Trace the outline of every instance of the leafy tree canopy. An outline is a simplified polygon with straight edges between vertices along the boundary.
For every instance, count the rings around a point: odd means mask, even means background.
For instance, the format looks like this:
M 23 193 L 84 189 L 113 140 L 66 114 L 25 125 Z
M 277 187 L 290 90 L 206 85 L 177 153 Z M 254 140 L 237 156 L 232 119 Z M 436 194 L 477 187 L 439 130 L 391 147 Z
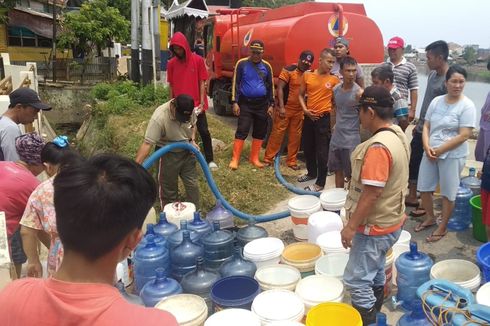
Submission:
M 130 22 L 121 15 L 118 9 L 109 6 L 108 0 L 93 0 L 84 2 L 78 12 L 69 12 L 63 16 L 60 23 L 62 31 L 58 38 L 57 43 L 59 47 L 66 48 L 74 46 L 84 52 L 85 56 L 89 56 L 96 48 L 104 48 L 112 40 L 119 42 L 125 41 L 129 38 L 130 32 Z

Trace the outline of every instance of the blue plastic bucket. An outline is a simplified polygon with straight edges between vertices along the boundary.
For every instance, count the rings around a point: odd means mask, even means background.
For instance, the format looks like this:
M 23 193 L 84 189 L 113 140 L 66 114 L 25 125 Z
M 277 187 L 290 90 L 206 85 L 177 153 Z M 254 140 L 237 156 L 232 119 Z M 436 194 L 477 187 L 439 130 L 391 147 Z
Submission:
M 250 310 L 253 300 L 260 292 L 259 283 L 253 278 L 245 276 L 230 276 L 217 281 L 212 287 L 210 295 L 213 302 L 213 311 L 216 312 L 229 308 L 240 308 Z
M 490 282 L 490 242 L 488 242 L 482 246 L 481 245 L 476 254 L 477 261 L 481 269 L 483 276 L 483 283 Z

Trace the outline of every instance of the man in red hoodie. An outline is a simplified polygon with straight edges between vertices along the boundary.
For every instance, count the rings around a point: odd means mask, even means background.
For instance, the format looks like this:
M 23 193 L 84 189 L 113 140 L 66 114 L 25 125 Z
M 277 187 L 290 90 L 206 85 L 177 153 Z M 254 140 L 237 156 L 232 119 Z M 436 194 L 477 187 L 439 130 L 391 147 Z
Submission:
M 185 36 L 180 32 L 176 32 L 171 39 L 170 44 L 170 50 L 173 54 L 173 58 L 169 60 L 167 67 L 167 81 L 169 84 L 171 97 L 174 98 L 182 94 L 187 94 L 193 97 L 197 116 L 197 130 L 199 133 L 203 144 L 206 160 L 210 169 L 217 169 L 218 167 L 213 161 L 213 155 L 212 142 L 205 113 L 208 108 L 208 104 L 205 83 L 208 77 L 204 59 L 191 51 L 189 44 Z

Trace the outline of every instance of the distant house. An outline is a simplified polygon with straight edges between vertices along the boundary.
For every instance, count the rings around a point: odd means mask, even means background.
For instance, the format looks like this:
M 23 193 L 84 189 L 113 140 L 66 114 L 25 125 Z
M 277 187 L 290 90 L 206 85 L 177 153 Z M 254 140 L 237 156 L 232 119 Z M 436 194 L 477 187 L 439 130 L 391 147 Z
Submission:
M 51 56 L 53 33 L 53 0 L 44 1 L 30 0 L 20 0 L 14 9 L 1 11 L 1 15 L 8 16 L 8 20 L 6 24 L 0 24 L 0 51 L 9 53 L 11 62 L 16 62 L 23 63 L 31 61 L 36 62 L 47 62 Z M 55 0 L 54 4 L 59 12 L 65 5 L 65 0 Z M 71 57 L 71 52 L 57 52 L 57 57 Z
M 464 49 L 464 47 L 458 44 L 451 42 L 448 43 L 448 44 L 450 55 L 454 58 L 461 57 L 463 53 Z

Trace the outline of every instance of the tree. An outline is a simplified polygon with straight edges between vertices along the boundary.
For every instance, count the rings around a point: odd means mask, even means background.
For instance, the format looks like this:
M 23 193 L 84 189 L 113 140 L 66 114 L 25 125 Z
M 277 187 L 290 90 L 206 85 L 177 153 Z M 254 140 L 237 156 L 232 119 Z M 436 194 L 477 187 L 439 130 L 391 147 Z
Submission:
M 413 45 L 409 44 L 405 47 L 404 52 L 405 53 L 411 53 L 413 50 L 412 46 Z
M 463 59 L 470 65 L 476 63 L 477 59 L 477 55 L 476 51 L 473 47 L 469 46 L 468 46 L 464 48 L 463 53 Z
M 108 5 L 115 8 L 119 10 L 119 13 L 123 16 L 129 21 L 131 21 L 131 1 L 129 0 L 108 0 Z
M 60 22 L 61 28 L 61 33 L 56 41 L 59 48 L 75 48 L 83 59 L 82 64 L 82 80 L 86 63 L 95 53 L 104 48 L 112 41 L 124 41 L 129 38 L 130 24 L 119 12 L 118 9 L 108 6 L 108 0 L 93 0 L 84 2 L 78 12 L 73 11 L 63 15 Z
M 277 8 L 302 2 L 308 2 L 310 1 L 300 0 L 243 0 L 242 5 L 245 7 L 262 7 L 273 8 Z

